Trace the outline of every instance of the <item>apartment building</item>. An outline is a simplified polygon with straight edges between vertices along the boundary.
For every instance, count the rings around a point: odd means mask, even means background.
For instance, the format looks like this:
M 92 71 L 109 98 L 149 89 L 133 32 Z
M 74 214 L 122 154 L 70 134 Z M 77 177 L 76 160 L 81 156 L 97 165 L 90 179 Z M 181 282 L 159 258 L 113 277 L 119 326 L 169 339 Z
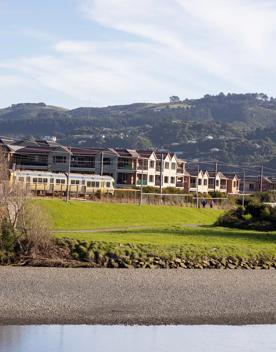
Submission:
M 256 176 L 247 176 L 245 179 L 245 183 L 242 178 L 240 188 L 241 191 L 247 193 L 252 193 L 262 191 L 268 191 L 273 189 L 273 181 L 264 176 L 263 178 Z
M 212 192 L 217 192 L 231 194 L 239 194 L 240 180 L 236 174 L 232 174 L 226 175 L 221 172 L 213 172 L 205 170 L 196 170 L 198 171 L 192 170 L 194 171 L 190 171 L 190 183 L 189 192 L 197 192 L 202 194 L 206 194 Z
M 7 153 L 10 165 L 10 168 L 18 169 L 47 171 L 56 172 L 69 172 L 109 175 L 115 179 L 116 186 L 122 188 L 127 188 L 144 186 L 163 187 L 161 188 L 172 187 L 184 188 L 185 178 L 187 183 L 187 174 L 185 168 L 185 161 L 178 159 L 174 153 L 148 150 L 140 150 L 108 148 L 103 149 L 91 148 L 65 147 L 53 141 L 35 140 L 22 140 L 0 139 L 0 144 Z
M 186 161 L 178 158 L 175 154 L 164 151 L 140 150 L 109 148 L 83 148 L 75 147 L 69 148 L 59 144 L 54 141 L 36 140 L 16 140 L 4 138 L 0 139 L 0 145 L 6 151 L 11 168 L 17 169 L 36 170 L 65 173 L 69 171 L 75 173 L 86 173 L 113 176 L 117 188 L 129 188 L 145 186 L 149 186 L 159 188 L 176 187 L 182 189 L 186 192 L 197 192 L 205 194 L 215 191 L 231 194 L 237 194 L 243 186 L 239 177 L 235 174 L 225 174 L 219 171 L 215 172 L 204 170 L 191 170 L 189 173 L 186 169 Z M 246 178 L 245 191 L 250 192 L 260 190 L 260 178 Z M 272 183 L 268 178 L 263 178 L 262 186 L 264 191 L 272 188 Z

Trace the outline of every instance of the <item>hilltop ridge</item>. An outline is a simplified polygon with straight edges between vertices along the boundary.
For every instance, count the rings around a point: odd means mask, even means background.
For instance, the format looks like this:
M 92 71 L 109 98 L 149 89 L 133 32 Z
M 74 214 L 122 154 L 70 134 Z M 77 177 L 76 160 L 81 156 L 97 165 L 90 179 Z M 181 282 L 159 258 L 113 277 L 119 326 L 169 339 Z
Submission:
M 164 148 L 177 152 L 182 157 L 190 159 L 196 158 L 202 160 L 218 160 L 228 162 L 258 163 L 264 162 L 271 166 L 276 167 L 276 98 L 268 98 L 264 93 L 232 94 L 221 94 L 213 96 L 207 95 L 199 99 L 186 99 L 173 102 L 157 103 L 139 103 L 102 107 L 81 107 L 69 110 L 61 107 L 49 106 L 44 103 L 26 103 L 14 104 L 8 108 L 0 109 L 0 130 L 2 135 L 19 136 L 31 136 L 39 138 L 55 135 L 61 143 L 73 145 L 103 147 L 154 148 Z

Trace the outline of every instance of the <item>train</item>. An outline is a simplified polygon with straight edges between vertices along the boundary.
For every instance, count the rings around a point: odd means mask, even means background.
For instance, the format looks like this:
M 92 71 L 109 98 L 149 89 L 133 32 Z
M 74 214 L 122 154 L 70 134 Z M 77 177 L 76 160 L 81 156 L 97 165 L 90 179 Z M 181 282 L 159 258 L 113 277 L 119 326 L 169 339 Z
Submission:
M 10 182 L 20 184 L 29 191 L 38 195 L 54 195 L 61 194 L 65 195 L 68 191 L 72 195 L 76 194 L 78 196 L 94 195 L 98 192 L 109 195 L 114 195 L 114 179 L 110 176 L 105 176 L 90 174 L 77 174 L 71 173 L 69 176 L 65 173 L 55 173 L 43 171 L 13 170 L 10 170 Z

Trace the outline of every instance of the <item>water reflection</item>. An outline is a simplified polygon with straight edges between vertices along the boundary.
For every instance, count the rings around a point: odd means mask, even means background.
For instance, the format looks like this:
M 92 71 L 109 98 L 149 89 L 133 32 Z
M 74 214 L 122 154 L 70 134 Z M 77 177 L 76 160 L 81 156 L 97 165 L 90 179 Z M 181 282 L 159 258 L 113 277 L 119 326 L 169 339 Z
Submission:
M 185 351 L 194 352 L 231 352 L 235 351 L 250 352 L 276 352 L 276 325 L 260 325 L 258 326 L 243 326 L 239 327 L 227 326 L 151 326 L 147 327 L 143 326 L 8 326 L 0 327 L 0 352 L 68 352 L 83 351 L 104 352 L 108 351 L 117 352 L 148 352 L 181 352 Z

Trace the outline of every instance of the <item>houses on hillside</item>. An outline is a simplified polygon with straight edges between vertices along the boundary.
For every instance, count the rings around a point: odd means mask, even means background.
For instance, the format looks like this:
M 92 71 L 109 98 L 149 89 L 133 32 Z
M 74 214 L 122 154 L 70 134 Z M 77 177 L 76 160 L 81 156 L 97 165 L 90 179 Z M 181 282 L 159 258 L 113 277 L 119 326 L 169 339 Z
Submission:
M 59 144 L 55 141 L 37 140 L 17 140 L 2 138 L 0 144 L 8 156 L 9 163 L 11 169 L 33 170 L 68 173 L 69 169 L 71 173 L 107 175 L 114 177 L 116 188 L 131 188 L 145 186 L 157 187 L 161 189 L 170 187 L 182 189 L 187 193 L 191 192 L 204 194 L 212 192 L 217 192 L 231 194 L 236 194 L 243 190 L 243 186 L 238 175 L 204 170 L 187 170 L 186 161 L 178 158 L 175 153 L 162 151 L 122 149 L 114 148 L 86 148 L 74 147 L 70 148 Z M 260 189 L 260 179 L 246 179 L 245 192 L 253 192 Z M 273 182 L 264 178 L 262 184 L 264 190 L 271 189 Z

